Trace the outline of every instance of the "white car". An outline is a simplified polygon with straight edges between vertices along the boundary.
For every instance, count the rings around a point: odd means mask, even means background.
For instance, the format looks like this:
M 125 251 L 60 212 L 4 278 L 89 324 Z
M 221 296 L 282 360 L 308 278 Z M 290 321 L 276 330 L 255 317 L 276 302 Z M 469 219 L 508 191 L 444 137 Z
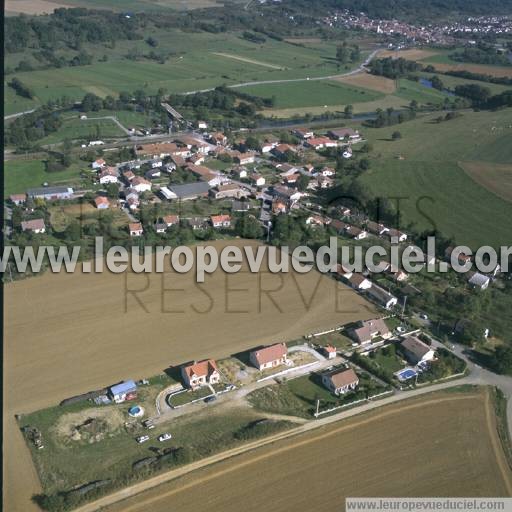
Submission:
M 427 315 L 423 313 L 424 314 L 421 314 L 419 315 L 422 320 L 428 320 L 428 316 Z
M 163 433 L 165 434 L 161 434 L 158 438 L 158 441 L 163 442 L 171 439 L 172 437 L 173 436 L 169 433 Z
M 141 444 L 149 440 L 150 439 L 148 435 L 143 435 L 136 438 L 137 443 Z

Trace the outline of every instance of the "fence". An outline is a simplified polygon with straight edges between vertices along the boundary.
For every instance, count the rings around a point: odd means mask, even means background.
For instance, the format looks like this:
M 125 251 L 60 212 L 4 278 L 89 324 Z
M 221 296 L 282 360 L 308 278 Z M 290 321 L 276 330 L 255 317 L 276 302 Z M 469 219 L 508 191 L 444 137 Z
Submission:
M 344 404 L 327 409 L 314 414 L 315 418 L 318 418 L 319 416 L 333 412 L 337 410 L 344 409 L 364 402 L 368 402 L 375 398 L 395 393 L 392 389 L 388 391 L 384 392 L 373 395 L 367 398 L 359 399 L 361 400 L 356 400 L 347 404 Z

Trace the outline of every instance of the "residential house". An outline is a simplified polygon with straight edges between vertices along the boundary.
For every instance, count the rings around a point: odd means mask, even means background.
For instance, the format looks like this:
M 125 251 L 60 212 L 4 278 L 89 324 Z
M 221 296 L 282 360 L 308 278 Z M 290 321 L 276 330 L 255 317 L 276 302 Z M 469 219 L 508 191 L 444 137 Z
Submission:
M 255 153 L 241 153 L 237 151 L 238 152 L 232 152 L 234 153 L 233 158 L 235 162 L 236 163 L 240 165 L 245 165 L 250 164 L 255 162 Z
M 320 175 L 316 179 L 316 184 L 318 188 L 322 189 L 326 189 L 334 187 L 335 183 L 334 179 L 333 178 Z M 310 182 L 313 183 L 314 185 L 314 182 Z
M 306 144 L 307 146 L 316 150 L 333 147 L 337 147 L 337 142 L 327 137 L 315 137 L 317 138 L 312 138 L 307 140 Z
M 145 174 L 145 178 L 148 180 L 150 180 L 158 178 L 161 176 L 161 168 L 155 168 L 148 170 Z
M 288 363 L 287 355 L 288 351 L 287 347 L 285 343 L 276 343 L 276 344 L 254 350 L 250 352 L 250 360 L 253 365 L 261 371 Z
M 360 321 L 357 327 L 349 331 L 350 336 L 358 343 L 362 345 L 370 343 L 376 338 L 388 339 L 392 337 L 392 333 L 387 326 L 383 319 L 371 319 L 373 320 Z
M 152 190 L 151 189 L 151 184 L 149 181 L 142 177 L 136 176 L 131 182 L 131 187 L 139 193 L 141 193 Z
M 264 186 L 266 182 L 264 177 L 259 174 L 255 173 L 249 176 L 249 180 L 257 187 L 259 187 Z
M 349 368 L 343 368 L 339 369 L 335 369 L 322 374 L 322 383 L 326 388 L 336 395 L 344 394 L 355 389 L 359 383 L 359 378 L 353 369 Z
M 106 209 L 110 208 L 110 203 L 107 197 L 101 196 L 99 196 L 95 198 L 94 202 L 97 209 Z
M 193 217 L 188 219 L 188 223 L 191 228 L 195 231 L 196 230 L 205 229 L 207 226 L 205 218 L 199 217 Z
M 100 172 L 99 177 L 99 183 L 102 184 L 117 183 L 118 181 L 118 176 L 116 168 L 112 167 L 106 167 Z
M 143 228 L 141 223 L 137 222 L 135 223 L 129 223 L 129 230 L 130 236 L 134 237 L 137 236 L 141 236 L 143 233 Z
M 386 234 L 390 239 L 392 241 L 403 242 L 407 240 L 407 234 L 396 229 L 391 229 L 387 230 Z
M 135 178 L 136 175 L 130 170 L 126 170 L 128 171 L 124 171 L 122 175 L 124 180 L 126 184 L 130 185 L 131 181 Z
M 17 206 L 18 206 L 25 203 L 27 198 L 27 195 L 25 194 L 13 194 L 9 196 L 9 200 L 14 204 Z
M 332 167 L 325 166 L 319 171 L 319 175 L 326 177 L 331 177 L 335 175 L 336 173 L 335 169 L 331 168 Z
M 216 186 L 220 184 L 224 181 L 224 178 L 216 173 L 210 168 L 193 164 L 188 164 L 187 168 L 190 172 L 203 181 L 207 182 L 211 187 Z
M 367 237 L 368 233 L 364 230 L 352 225 L 346 229 L 346 234 L 356 240 L 361 240 Z
M 362 139 L 358 131 L 350 128 L 341 128 L 328 131 L 328 136 L 336 140 L 347 140 L 350 142 L 356 142 Z
M 266 140 L 261 144 L 260 151 L 263 153 L 268 153 L 272 151 L 279 143 L 276 141 L 272 141 Z
M 227 228 L 231 227 L 231 216 L 226 214 L 221 214 L 223 215 L 214 215 L 210 217 L 210 219 L 211 223 L 214 228 Z
M 221 132 L 215 132 L 210 135 L 210 140 L 213 144 L 220 145 L 226 145 L 227 143 L 227 137 Z
M 251 209 L 251 205 L 249 201 L 243 201 L 233 200 L 231 208 L 232 212 L 247 212 Z
M 322 217 L 318 215 L 312 215 L 308 217 L 307 217 L 305 221 L 306 225 L 312 225 L 323 226 L 325 223 L 325 219 Z
M 377 236 L 380 236 L 384 234 L 390 230 L 381 223 L 379 223 L 372 221 L 368 221 L 366 224 L 366 230 L 370 233 Z
M 133 400 L 137 397 L 137 387 L 136 383 L 132 380 L 128 380 L 115 385 L 110 387 L 108 391 L 107 396 L 116 403 L 122 403 L 126 401 Z
M 483 290 L 487 289 L 490 283 L 490 278 L 483 274 L 476 272 L 469 272 L 465 275 L 468 279 L 468 283 L 473 287 Z
M 245 197 L 250 194 L 238 185 L 234 183 L 228 183 L 223 185 L 219 185 L 209 191 L 210 196 L 216 199 L 221 199 L 230 197 L 239 199 L 240 198 Z
M 31 232 L 37 234 L 45 233 L 46 229 L 44 219 L 40 218 L 36 219 L 24 221 L 21 222 L 21 228 L 23 232 Z
M 398 302 L 397 298 L 379 286 L 377 285 L 372 285 L 367 291 L 367 292 L 371 298 L 385 309 L 390 309 L 394 306 L 396 306 Z
M 337 219 L 335 219 L 331 221 L 330 226 L 334 228 L 338 235 L 339 234 L 344 234 L 347 229 L 349 228 L 349 224 Z
M 159 234 L 162 234 L 166 232 L 167 227 L 166 223 L 162 222 L 156 222 L 154 226 L 155 232 Z
M 292 135 L 293 135 L 301 139 L 308 139 L 314 137 L 314 133 L 312 130 L 305 128 L 296 128 L 291 131 Z
M 103 168 L 106 164 L 105 160 L 103 159 L 98 159 L 91 163 L 91 165 L 92 169 L 97 170 Z
M 220 382 L 220 373 L 214 359 L 207 359 L 189 364 L 181 367 L 181 374 L 185 385 L 193 390 L 203 386 L 216 384 Z
M 248 175 L 248 169 L 242 166 L 236 166 L 231 170 L 231 174 L 233 175 L 238 179 L 246 178 Z
M 166 225 L 167 228 L 172 227 L 170 226 L 178 225 L 180 221 L 180 219 L 178 215 L 168 215 L 163 217 L 163 221 Z
M 206 121 L 198 120 L 196 123 L 197 128 L 200 129 L 207 129 L 208 127 L 208 125 Z
M 326 345 L 328 346 L 323 347 L 322 351 L 323 351 L 327 358 L 328 359 L 335 359 L 337 355 L 337 349 L 331 345 Z
M 193 163 L 191 164 L 199 165 L 205 162 L 205 155 L 197 153 L 195 154 L 194 154 L 189 158 L 189 162 Z
M 435 351 L 428 345 L 415 336 L 409 336 L 401 342 L 401 347 L 406 358 L 411 364 L 417 364 L 424 361 L 432 361 L 435 357 Z
M 367 290 L 371 290 L 373 286 L 371 281 L 361 274 L 357 273 L 353 273 L 347 280 L 349 285 L 353 288 L 360 291 Z
M 296 147 L 288 144 L 279 144 L 273 148 L 272 153 L 275 156 L 280 158 L 281 157 L 285 156 L 287 152 L 292 151 L 290 152 L 296 153 L 297 151 Z

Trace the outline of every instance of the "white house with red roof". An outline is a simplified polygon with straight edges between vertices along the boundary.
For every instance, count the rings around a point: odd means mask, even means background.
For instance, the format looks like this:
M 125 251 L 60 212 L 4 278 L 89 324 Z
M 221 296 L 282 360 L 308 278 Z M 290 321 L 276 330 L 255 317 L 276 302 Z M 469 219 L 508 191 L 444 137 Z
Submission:
M 212 384 L 220 383 L 220 375 L 215 360 L 211 359 L 208 359 L 197 362 L 195 361 L 192 363 L 181 367 L 181 374 L 185 385 L 193 389 Z
M 250 354 L 250 360 L 253 365 L 261 371 L 288 363 L 287 355 L 288 351 L 287 347 L 285 343 L 279 343 L 254 350 Z

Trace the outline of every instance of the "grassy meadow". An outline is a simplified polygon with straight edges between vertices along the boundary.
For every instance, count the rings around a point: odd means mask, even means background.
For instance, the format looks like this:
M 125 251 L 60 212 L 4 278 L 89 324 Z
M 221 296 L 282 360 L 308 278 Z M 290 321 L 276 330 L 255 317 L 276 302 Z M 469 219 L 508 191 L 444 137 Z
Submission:
M 379 129 L 364 129 L 365 136 L 374 144 L 372 168 L 363 175 L 363 181 L 379 195 L 386 197 L 402 197 L 400 204 L 406 222 L 413 222 L 419 229 L 429 229 L 435 226 L 446 236 L 454 236 L 457 242 L 471 246 L 488 245 L 495 246 L 509 244 L 512 236 L 512 205 L 477 183 L 462 169 L 460 163 L 473 161 L 495 163 L 506 163 L 512 161 L 512 130 L 509 110 L 497 112 L 464 112 L 460 118 L 438 124 L 432 121 L 438 114 L 424 116 L 402 125 Z M 391 141 L 391 134 L 397 130 L 401 131 L 402 139 Z

